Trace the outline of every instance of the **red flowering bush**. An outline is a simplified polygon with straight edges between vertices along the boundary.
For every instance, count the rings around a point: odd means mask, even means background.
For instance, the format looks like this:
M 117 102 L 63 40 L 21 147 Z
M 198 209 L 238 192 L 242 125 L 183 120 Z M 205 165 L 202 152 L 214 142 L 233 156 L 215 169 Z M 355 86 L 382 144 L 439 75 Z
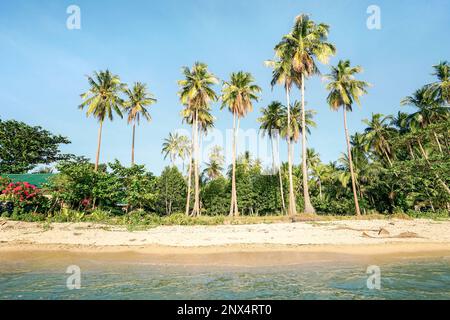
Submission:
M 23 208 L 36 205 L 39 205 L 42 198 L 42 193 L 40 189 L 33 185 L 27 182 L 18 182 L 14 183 L 9 183 L 6 187 L 2 192 L 4 196 L 5 200 L 13 202 L 16 205 Z

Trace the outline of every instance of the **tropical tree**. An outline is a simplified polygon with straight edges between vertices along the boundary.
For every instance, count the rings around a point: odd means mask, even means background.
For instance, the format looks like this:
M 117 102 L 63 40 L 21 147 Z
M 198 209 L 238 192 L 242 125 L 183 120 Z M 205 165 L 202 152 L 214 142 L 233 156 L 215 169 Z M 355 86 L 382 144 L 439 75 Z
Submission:
M 434 71 L 433 75 L 437 77 L 437 81 L 426 86 L 427 92 L 429 94 L 436 97 L 437 100 L 441 103 L 450 104 L 450 65 L 447 61 L 443 61 L 438 64 L 433 66 Z
M 182 70 L 185 79 L 178 81 L 180 88 L 179 94 L 181 102 L 192 114 L 192 129 L 193 133 L 192 140 L 192 152 L 194 167 L 194 206 L 191 214 L 194 216 L 200 215 L 200 201 L 199 178 L 199 157 L 198 153 L 199 145 L 199 115 L 201 110 L 208 110 L 209 104 L 213 101 L 217 100 L 217 96 L 212 87 L 214 85 L 218 83 L 218 79 L 213 74 L 209 72 L 206 64 L 198 62 L 196 62 L 192 68 L 184 67 Z M 190 201 L 191 175 L 190 171 L 188 185 L 188 193 L 186 207 L 186 214 L 189 214 Z M 190 165 L 192 167 L 192 160 Z
M 165 160 L 168 156 L 171 162 L 171 166 L 173 167 L 177 158 L 183 158 L 185 154 L 186 142 L 185 140 L 188 139 L 186 136 L 180 135 L 177 133 L 169 133 L 168 137 L 164 139 L 162 146 L 162 151 Z
M 105 117 L 112 121 L 114 112 L 118 114 L 121 118 L 123 117 L 121 109 L 123 106 L 124 102 L 118 94 L 126 89 L 126 85 L 121 82 L 119 76 L 113 74 L 108 70 L 104 71 L 94 72 L 95 75 L 87 77 L 90 87 L 88 91 L 82 94 L 81 93 L 82 102 L 79 106 L 79 109 L 87 108 L 86 116 L 92 115 L 99 121 L 98 140 L 95 167 L 95 171 L 98 170 L 102 133 L 102 128 Z
M 282 175 L 281 167 L 276 168 L 275 153 L 275 139 L 277 139 L 277 158 L 278 164 L 280 163 L 279 152 L 279 139 L 282 122 L 283 110 L 284 106 L 279 101 L 274 101 L 265 108 L 261 109 L 262 116 L 258 118 L 258 122 L 260 122 L 260 129 L 264 135 L 266 134 L 271 139 L 272 153 L 272 174 L 275 174 L 278 170 L 279 180 L 280 192 L 282 208 L 282 212 L 286 212 L 286 208 L 284 198 Z
M 209 154 L 209 162 L 206 163 L 206 167 L 204 171 L 204 175 L 205 173 L 211 181 L 212 180 L 217 179 L 217 178 L 222 176 L 222 170 L 224 169 L 223 164 L 224 166 L 224 157 L 222 153 L 222 148 L 218 145 L 214 146 Z
M 230 81 L 224 81 L 222 91 L 222 108 L 226 106 L 233 115 L 233 129 L 232 164 L 232 190 L 229 216 L 239 216 L 237 199 L 236 184 L 236 145 L 240 122 L 240 119 L 253 110 L 253 101 L 258 101 L 258 95 L 261 91 L 261 88 L 255 84 L 254 79 L 251 74 L 247 72 L 239 71 L 230 75 Z
M 373 149 L 381 158 L 385 157 L 391 167 L 392 167 L 392 159 L 393 153 L 389 141 L 390 137 L 395 133 L 394 129 L 389 125 L 392 121 L 392 117 L 377 113 L 378 114 L 372 114 L 372 119 L 364 119 L 363 123 L 367 125 L 367 127 L 363 136 L 367 143 L 367 147 Z
M 290 123 L 291 114 L 290 93 L 293 84 L 300 86 L 301 75 L 292 68 L 291 49 L 289 46 L 285 46 L 283 51 L 277 46 L 275 49 L 276 60 L 269 60 L 265 61 L 266 66 L 273 68 L 271 81 L 272 89 L 276 84 L 280 84 L 284 86 L 286 97 L 286 105 L 287 123 Z M 289 189 L 288 213 L 291 217 L 297 214 L 293 180 L 292 155 L 292 146 L 291 139 L 287 139 L 288 153 L 288 167 Z M 287 125 L 287 137 L 291 137 L 291 127 Z
M 136 82 L 131 90 L 126 88 L 125 93 L 128 99 L 124 104 L 124 108 L 127 113 L 128 111 L 128 124 L 133 124 L 132 137 L 132 147 L 131 164 L 134 165 L 135 163 L 134 150 L 135 152 L 135 132 L 136 122 L 139 126 L 141 116 L 147 120 L 147 121 L 151 121 L 151 117 L 149 111 L 148 113 L 147 107 L 157 102 L 157 101 L 152 94 L 148 92 L 145 84 L 138 82 Z
M 370 85 L 366 82 L 355 79 L 355 75 L 362 72 L 362 68 L 359 66 L 352 67 L 349 60 L 340 60 L 337 66 L 333 66 L 331 69 L 331 73 L 326 76 L 326 78 L 329 82 L 326 87 L 330 92 L 327 98 L 327 101 L 333 111 L 337 111 L 341 108 L 343 109 L 344 123 L 344 127 L 347 146 L 347 153 L 351 177 L 356 213 L 359 217 L 360 213 L 361 215 L 356 187 L 356 181 L 353 166 L 351 147 L 347 124 L 347 111 L 352 111 L 352 107 L 355 101 L 360 106 L 360 96 L 367 93 L 366 88 Z
M 306 132 L 305 91 L 305 82 L 309 77 L 320 74 L 315 59 L 327 65 L 330 57 L 336 53 L 335 47 L 327 41 L 329 30 L 329 26 L 322 23 L 317 24 L 311 20 L 307 14 L 302 14 L 296 17 L 294 25 L 291 32 L 283 37 L 282 41 L 275 48 L 279 56 L 287 55 L 288 59 L 292 60 L 291 64 L 296 74 L 300 77 L 298 81 L 301 91 L 301 112 L 302 116 L 301 123 L 302 132 Z M 306 135 L 302 134 L 302 159 L 303 191 L 305 204 L 304 209 L 305 213 L 315 213 L 315 210 L 311 203 L 309 193 L 307 174 L 307 146 Z

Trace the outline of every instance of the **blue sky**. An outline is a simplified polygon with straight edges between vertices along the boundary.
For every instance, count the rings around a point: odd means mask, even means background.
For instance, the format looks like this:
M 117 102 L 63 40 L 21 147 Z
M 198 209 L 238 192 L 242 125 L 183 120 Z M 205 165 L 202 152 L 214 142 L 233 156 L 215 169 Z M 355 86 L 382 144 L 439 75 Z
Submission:
M 152 171 L 158 174 L 167 163 L 160 154 L 162 141 L 172 130 L 182 127 L 179 112 L 181 108 L 177 95 L 177 80 L 181 78 L 180 67 L 203 60 L 220 79 L 227 79 L 230 72 L 242 70 L 251 72 L 263 90 L 261 101 L 255 105 L 255 111 L 241 122 L 244 129 L 256 128 L 259 109 L 273 100 L 285 101 L 282 87 L 270 88 L 271 71 L 262 62 L 273 57 L 273 47 L 283 34 L 289 31 L 295 16 L 301 13 L 311 14 L 313 20 L 331 25 L 329 40 L 337 46 L 338 54 L 331 61 L 331 65 L 344 58 L 362 66 L 365 71 L 361 78 L 373 84 L 368 95 L 362 99 L 362 108 L 356 108 L 349 118 L 350 132 L 364 128 L 360 121 L 375 112 L 387 114 L 400 110 L 399 101 L 422 85 L 432 81 L 432 65 L 449 58 L 450 2 L 445 0 L 418 1 L 396 0 L 334 0 L 281 0 L 277 1 L 257 0 L 238 0 L 99 1 L 82 1 L 20 0 L 0 2 L 0 119 L 15 119 L 34 125 L 39 125 L 70 138 L 73 144 L 63 147 L 63 151 L 94 158 L 96 149 L 97 122 L 76 108 L 80 102 L 79 94 L 88 90 L 86 75 L 96 70 L 109 69 L 127 83 L 138 81 L 145 82 L 158 99 L 158 103 L 150 108 L 153 120 L 150 124 L 142 123 L 137 132 L 136 157 L 138 163 L 144 163 Z M 336 159 L 345 148 L 342 114 L 330 111 L 325 99 L 327 94 L 319 77 L 308 80 L 306 96 L 308 107 L 317 110 L 316 120 L 318 127 L 312 130 L 309 145 L 317 150 L 325 162 Z M 105 162 L 117 158 L 127 165 L 130 160 L 131 129 L 124 120 L 117 119 L 112 123 L 105 123 L 101 160 Z M 73 3 L 81 8 L 81 30 L 66 29 L 67 7 Z M 366 27 L 367 7 L 374 4 L 381 8 L 381 30 L 370 30 Z M 229 129 L 232 123 L 231 114 L 215 105 L 216 127 L 221 130 Z M 292 99 L 300 99 L 299 92 L 295 89 Z M 319 66 L 324 74 L 328 72 L 328 66 Z M 297 147 L 296 162 L 300 160 Z

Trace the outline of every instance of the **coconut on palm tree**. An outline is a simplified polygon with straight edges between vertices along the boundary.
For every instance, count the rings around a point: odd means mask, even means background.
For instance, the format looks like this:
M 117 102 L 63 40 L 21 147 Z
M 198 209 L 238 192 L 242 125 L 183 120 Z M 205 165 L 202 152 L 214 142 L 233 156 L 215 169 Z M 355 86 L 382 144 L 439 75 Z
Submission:
M 222 91 L 222 107 L 226 106 L 233 115 L 233 129 L 232 164 L 232 190 L 229 216 L 239 216 L 237 199 L 236 184 L 236 145 L 240 122 L 240 119 L 253 110 L 253 101 L 258 101 L 258 95 L 261 91 L 261 88 L 254 83 L 254 79 L 251 74 L 247 72 L 240 71 L 231 74 L 230 81 L 224 81 Z
M 262 116 L 258 118 L 258 122 L 260 122 L 260 129 L 264 135 L 265 133 L 271 139 L 272 153 L 272 174 L 274 174 L 278 171 L 279 178 L 280 192 L 282 208 L 282 212 L 286 212 L 286 208 L 284 199 L 284 195 L 282 177 L 282 173 L 280 164 L 279 151 L 279 142 L 280 132 L 282 124 L 282 113 L 284 106 L 280 103 L 282 102 L 274 101 L 265 108 L 261 109 Z M 275 138 L 277 142 L 277 165 L 275 158 Z
M 319 75 L 320 73 L 315 60 L 317 60 L 324 64 L 328 63 L 330 56 L 334 55 L 336 51 L 335 47 L 327 41 L 329 30 L 329 26 L 322 23 L 317 24 L 311 20 L 307 14 L 302 14 L 296 17 L 294 25 L 291 32 L 283 37 L 282 41 L 274 48 L 278 52 L 278 56 L 286 56 L 292 60 L 292 67 L 299 76 L 298 82 L 301 90 L 301 111 L 302 117 L 301 122 L 302 132 L 306 132 L 305 105 L 305 80 L 314 75 Z M 311 203 L 309 191 L 307 175 L 308 171 L 307 164 L 307 145 L 306 136 L 302 134 L 302 165 L 304 205 L 304 209 L 305 213 L 315 213 L 315 210 Z
M 352 67 L 349 60 L 340 60 L 337 66 L 333 66 L 331 69 L 331 73 L 326 76 L 326 78 L 329 82 L 325 88 L 330 91 L 327 100 L 332 110 L 337 111 L 342 107 L 344 119 L 344 127 L 347 146 L 347 153 L 351 177 L 356 213 L 359 217 L 361 215 L 356 187 L 356 183 L 355 174 L 353 169 L 353 165 L 351 147 L 347 124 L 347 112 L 352 112 L 352 107 L 355 102 L 360 106 L 360 98 L 362 95 L 367 93 L 367 87 L 369 87 L 369 83 L 355 79 L 355 75 L 362 72 L 362 68 L 359 66 Z
M 180 88 L 179 95 L 182 103 L 191 114 L 193 136 L 192 137 L 192 154 L 194 165 L 194 206 L 191 215 L 196 216 L 200 215 L 199 164 L 198 166 L 199 160 L 199 115 L 201 110 L 208 110 L 209 104 L 213 101 L 217 100 L 217 96 L 212 87 L 214 85 L 218 83 L 218 79 L 213 74 L 209 72 L 206 64 L 198 62 L 196 62 L 192 68 L 185 67 L 182 69 L 185 79 L 178 81 Z M 186 208 L 186 214 L 189 214 L 190 201 L 191 173 L 189 174 L 188 189 L 188 194 Z
M 128 124 L 133 124 L 132 135 L 132 145 L 131 164 L 134 165 L 135 163 L 135 156 L 134 158 L 135 150 L 135 132 L 136 124 L 140 125 L 140 118 L 142 117 L 148 121 L 151 121 L 151 117 L 149 111 L 148 113 L 147 107 L 157 102 L 153 95 L 147 91 L 147 88 L 145 84 L 139 82 L 135 82 L 132 89 L 126 89 L 125 94 L 127 95 L 128 99 L 124 104 L 125 111 L 128 112 Z
M 95 167 L 95 171 L 98 171 L 101 144 L 103 123 L 106 118 L 112 121 L 114 112 L 122 118 L 123 117 L 121 109 L 122 109 L 124 102 L 118 95 L 126 89 L 126 85 L 121 82 L 119 76 L 113 74 L 108 70 L 105 71 L 94 72 L 94 75 L 87 77 L 90 87 L 88 91 L 82 94 L 81 93 L 82 102 L 79 106 L 80 109 L 88 108 L 86 114 L 88 116 L 92 115 L 99 121 L 98 140 Z

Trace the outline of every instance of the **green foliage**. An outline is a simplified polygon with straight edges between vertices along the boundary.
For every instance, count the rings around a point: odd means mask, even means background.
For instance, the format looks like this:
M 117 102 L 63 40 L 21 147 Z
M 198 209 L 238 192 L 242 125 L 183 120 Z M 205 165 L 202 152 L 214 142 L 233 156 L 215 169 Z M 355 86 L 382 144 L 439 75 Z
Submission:
M 201 195 L 202 199 L 203 206 L 205 214 L 213 216 L 218 215 L 225 215 L 229 212 L 230 200 L 230 194 L 228 186 L 228 180 L 223 177 L 218 178 L 210 181 L 203 187 Z
M 178 212 L 182 211 L 185 205 L 186 193 L 186 183 L 182 175 L 179 171 L 177 167 L 171 166 L 173 167 L 166 167 L 161 174 L 157 181 L 157 204 L 156 209 L 157 213 L 162 214 L 170 215 L 174 212 Z
M 40 164 L 47 164 L 67 158 L 68 155 L 61 154 L 59 148 L 61 144 L 68 144 L 71 142 L 66 138 L 59 135 L 55 135 L 39 127 L 33 127 L 21 122 L 12 120 L 4 121 L 0 121 L 0 173 L 18 174 L 27 172 Z

